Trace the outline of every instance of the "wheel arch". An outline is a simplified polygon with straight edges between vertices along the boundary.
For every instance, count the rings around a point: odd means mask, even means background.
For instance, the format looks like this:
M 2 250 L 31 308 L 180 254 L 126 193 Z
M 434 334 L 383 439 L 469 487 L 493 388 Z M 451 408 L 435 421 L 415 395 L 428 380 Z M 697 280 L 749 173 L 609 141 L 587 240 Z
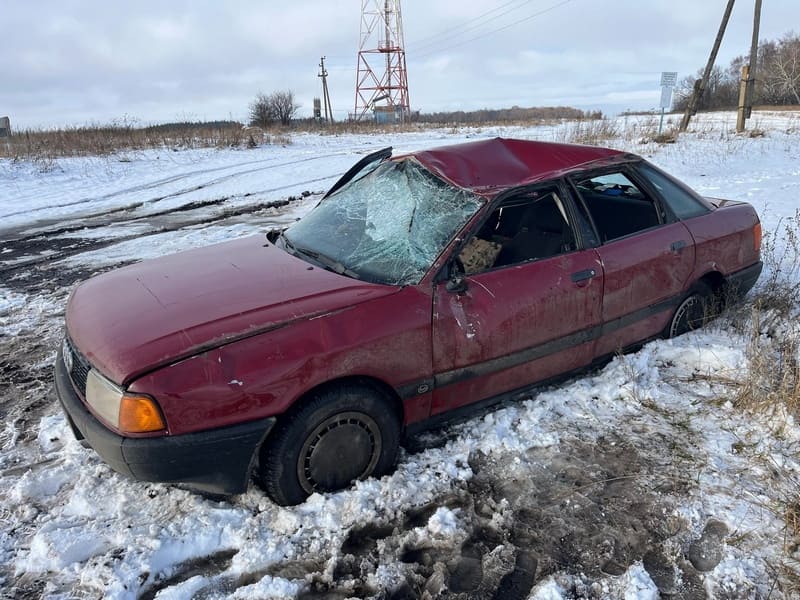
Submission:
M 696 281 L 704 283 L 710 288 L 718 310 L 726 307 L 730 302 L 728 291 L 728 282 L 724 275 L 719 271 L 713 270 L 706 273 Z
M 709 286 L 714 294 L 719 294 L 724 293 L 726 284 L 725 278 L 720 272 L 715 270 L 716 271 L 710 271 L 704 274 L 704 275 L 698 279 Z
M 256 449 L 252 473 L 256 482 L 277 504 L 290 505 L 300 503 L 317 488 L 314 482 L 328 481 L 324 485 L 334 486 L 324 491 L 335 491 L 347 486 L 336 478 L 342 476 L 352 481 L 369 476 L 386 474 L 396 464 L 403 427 L 401 402 L 398 395 L 386 384 L 378 379 L 362 376 L 346 376 L 321 383 L 302 393 L 277 419 L 275 425 Z M 313 437 L 317 441 L 322 438 L 320 432 L 330 431 L 325 424 L 338 415 L 345 415 L 344 420 L 335 424 L 349 427 L 367 422 L 381 430 L 380 443 L 371 446 L 372 457 L 368 464 L 361 465 L 365 470 L 359 475 L 355 472 L 342 475 L 324 459 L 316 465 L 324 470 L 322 479 L 316 479 L 313 466 L 303 467 L 311 470 L 302 476 L 301 467 L 313 458 L 308 443 Z M 359 460 L 346 460 L 342 465 L 356 465 L 357 472 Z M 337 388 L 341 388 L 342 395 L 337 394 Z
M 340 386 L 351 385 L 360 386 L 374 390 L 386 399 L 389 406 L 395 413 L 399 423 L 403 426 L 405 414 L 404 405 L 397 391 L 387 383 L 376 377 L 364 375 L 349 375 L 332 379 L 318 384 L 310 388 L 298 396 L 284 413 L 276 416 L 279 421 L 287 415 L 297 411 L 312 398 L 321 393 Z

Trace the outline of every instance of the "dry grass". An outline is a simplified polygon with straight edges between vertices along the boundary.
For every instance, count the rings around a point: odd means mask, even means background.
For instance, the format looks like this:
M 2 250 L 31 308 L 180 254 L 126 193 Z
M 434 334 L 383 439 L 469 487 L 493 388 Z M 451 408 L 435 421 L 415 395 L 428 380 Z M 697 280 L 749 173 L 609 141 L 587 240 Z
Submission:
M 412 121 L 396 124 L 378 124 L 373 121 L 343 121 L 328 123 L 307 119 L 293 121 L 289 126 L 275 126 L 267 130 L 257 127 L 246 127 L 236 121 L 225 121 L 206 123 L 180 123 L 143 127 L 125 121 L 109 125 L 95 125 L 46 130 L 21 130 L 0 141 L 0 158 L 35 163 L 43 172 L 54 168 L 57 158 L 80 156 L 104 156 L 150 149 L 235 148 L 251 148 L 266 144 L 290 144 L 293 132 L 311 132 L 323 135 L 366 134 L 377 135 L 411 132 L 438 127 L 449 128 L 455 133 L 465 126 L 480 132 L 481 127 L 498 126 L 528 126 L 559 125 L 563 120 L 539 118 L 534 120 L 516 121 L 506 120 L 463 123 L 447 122 L 437 123 Z M 577 143 L 594 144 L 613 138 L 619 133 L 613 122 L 589 116 L 574 126 L 567 135 Z
M 794 215 L 780 220 L 774 232 L 765 232 L 762 242 L 762 259 L 764 263 L 764 273 L 755 300 L 765 308 L 778 310 L 783 316 L 789 316 L 792 311 L 800 307 L 800 209 L 797 209 Z
M 761 414 L 771 414 L 778 410 L 800 418 L 800 327 L 796 326 L 800 312 L 800 209 L 794 216 L 781 220 L 775 232 L 766 232 L 762 244 L 762 259 L 764 263 L 764 272 L 750 304 L 734 310 L 733 325 L 748 337 L 749 375 L 736 389 L 735 404 L 745 410 Z
M 800 348 L 800 335 L 784 325 L 778 326 L 779 315 L 774 311 L 764 310 L 757 301 L 753 306 L 751 318 L 752 329 L 747 352 L 749 359 L 749 373 L 745 380 L 740 382 L 735 391 L 734 404 L 738 407 L 757 414 L 790 415 L 794 417 L 800 416 L 800 371 L 798 367 L 798 352 Z
M 153 149 L 168 149 L 242 147 L 252 147 L 264 144 L 284 144 L 292 142 L 284 132 L 268 132 L 255 128 L 244 128 L 240 122 L 217 122 L 212 123 L 178 123 L 160 126 L 140 127 L 123 125 L 72 127 L 55 130 L 27 130 L 16 132 L 0 145 L 0 158 L 31 161 L 43 167 L 57 158 L 77 156 L 104 156 L 117 153 Z
M 598 146 L 607 144 L 611 140 L 619 139 L 622 133 L 616 122 L 608 119 L 601 119 L 599 120 L 588 120 L 578 121 L 568 124 L 557 132 L 555 141 L 569 143 Z
M 773 233 L 765 234 L 762 244 L 762 259 L 764 263 L 764 272 L 750 304 L 732 309 L 732 321 L 734 328 L 747 336 L 748 371 L 744 378 L 736 381 L 722 377 L 716 377 L 717 383 L 725 384 L 732 393 L 733 404 L 743 411 L 770 420 L 778 437 L 783 439 L 786 429 L 800 420 L 800 285 L 800 209 L 793 216 L 782 220 Z M 785 472 L 785 478 L 795 490 L 773 509 L 785 522 L 784 543 L 785 556 L 777 567 L 781 574 L 779 588 L 790 597 L 800 597 L 800 564 L 793 558 L 800 546 L 800 483 L 794 482 L 791 472 Z M 772 457 L 765 457 L 777 471 L 784 472 Z M 784 452 L 792 452 L 788 445 Z
M 800 105 L 757 105 L 752 108 L 753 111 L 784 112 L 789 112 L 800 111 Z

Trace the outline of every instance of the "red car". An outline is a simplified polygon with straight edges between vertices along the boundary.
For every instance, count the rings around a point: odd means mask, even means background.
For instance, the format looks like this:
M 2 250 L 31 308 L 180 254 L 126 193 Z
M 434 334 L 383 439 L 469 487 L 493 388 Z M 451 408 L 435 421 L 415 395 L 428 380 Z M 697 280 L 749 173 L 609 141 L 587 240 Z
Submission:
M 310 493 L 338 490 L 356 479 L 387 473 L 395 464 L 402 435 L 487 403 L 523 394 L 531 385 L 581 368 L 654 337 L 676 335 L 702 324 L 719 303 L 749 291 L 760 274 L 760 224 L 755 210 L 747 203 L 705 199 L 638 156 L 607 149 L 506 139 L 491 139 L 392 157 L 390 148 L 367 157 L 351 168 L 308 215 L 284 231 L 193 250 L 129 266 L 88 280 L 73 291 L 66 310 L 66 337 L 56 365 L 57 392 L 76 436 L 91 445 L 115 470 L 142 480 L 178 483 L 213 494 L 243 493 L 252 476 L 280 504 L 301 503 Z

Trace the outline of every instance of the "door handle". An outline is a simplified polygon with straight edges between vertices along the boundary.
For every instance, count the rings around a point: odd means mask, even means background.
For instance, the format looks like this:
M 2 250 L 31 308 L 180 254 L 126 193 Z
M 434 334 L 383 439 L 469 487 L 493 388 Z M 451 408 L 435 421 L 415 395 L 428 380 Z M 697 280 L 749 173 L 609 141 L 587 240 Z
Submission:
M 587 269 L 582 271 L 576 272 L 571 275 L 571 280 L 575 283 L 577 283 L 588 280 L 596 276 L 596 272 L 595 269 Z
M 683 240 L 679 240 L 671 243 L 671 251 L 677 253 L 687 246 L 687 243 Z

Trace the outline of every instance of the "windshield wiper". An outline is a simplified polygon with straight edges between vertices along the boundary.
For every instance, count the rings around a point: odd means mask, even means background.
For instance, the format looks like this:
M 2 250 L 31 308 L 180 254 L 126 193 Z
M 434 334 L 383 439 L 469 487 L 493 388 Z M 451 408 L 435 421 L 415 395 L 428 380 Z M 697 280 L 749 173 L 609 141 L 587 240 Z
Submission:
M 321 264 L 330 271 L 356 279 L 360 279 L 359 274 L 349 269 L 339 262 L 319 252 L 307 250 L 308 249 L 298 249 L 299 251 L 312 256 Z
M 327 270 L 356 279 L 360 279 L 359 274 L 347 268 L 339 262 L 327 256 L 320 252 L 306 248 L 295 246 L 286 236 L 282 234 L 280 239 L 282 239 L 285 247 L 291 253 L 297 256 L 303 256 L 310 259 Z

